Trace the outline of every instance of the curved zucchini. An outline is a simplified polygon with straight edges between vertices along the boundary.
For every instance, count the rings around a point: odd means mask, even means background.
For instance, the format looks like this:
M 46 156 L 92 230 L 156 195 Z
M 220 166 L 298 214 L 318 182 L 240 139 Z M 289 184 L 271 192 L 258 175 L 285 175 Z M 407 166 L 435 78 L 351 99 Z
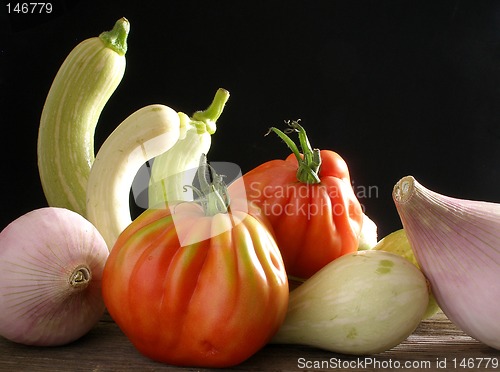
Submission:
M 87 219 L 94 224 L 106 241 L 109 250 L 111 250 L 120 233 L 131 223 L 131 219 L 129 199 L 130 191 L 134 178 L 141 166 L 147 161 L 171 148 L 178 141 L 180 130 L 180 119 L 176 111 L 164 105 L 154 104 L 139 109 L 124 120 L 110 135 L 105 141 L 98 152 L 90 172 L 87 187 Z
M 181 135 L 177 144 L 171 149 L 155 158 L 151 170 L 151 177 L 148 190 L 149 206 L 153 207 L 157 205 L 175 201 L 190 200 L 192 195 L 192 191 L 182 186 L 191 184 L 198 168 L 202 154 L 207 154 L 211 146 L 211 136 L 216 130 L 216 122 L 222 113 L 229 96 L 229 92 L 222 88 L 218 88 L 212 103 L 206 110 L 195 112 L 191 118 L 179 111 L 181 126 Z
M 83 41 L 74 48 L 67 57 L 58 71 L 50 89 L 43 108 L 38 135 L 37 153 L 39 173 L 44 193 L 50 206 L 65 207 L 86 217 L 86 188 L 90 169 L 94 160 L 94 133 L 100 115 L 105 105 L 121 81 L 125 71 L 126 62 L 125 57 L 127 46 L 126 42 L 130 26 L 126 18 L 117 21 L 113 29 L 100 35 Z

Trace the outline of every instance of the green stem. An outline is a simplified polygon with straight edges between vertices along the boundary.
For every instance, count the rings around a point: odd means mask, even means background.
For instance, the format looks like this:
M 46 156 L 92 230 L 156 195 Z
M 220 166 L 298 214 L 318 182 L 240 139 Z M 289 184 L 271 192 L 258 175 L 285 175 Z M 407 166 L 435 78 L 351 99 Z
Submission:
M 130 29 L 130 24 L 127 19 L 123 17 L 116 22 L 112 30 L 103 32 L 99 36 L 99 37 L 107 47 L 113 50 L 117 53 L 122 56 L 126 54 L 127 50 L 127 39 Z
M 225 105 L 229 98 L 229 92 L 223 88 L 219 88 L 217 91 L 213 100 L 209 107 L 205 110 L 195 112 L 192 117 L 195 125 L 199 123 L 195 122 L 204 123 L 207 133 L 211 134 L 215 133 L 216 127 L 216 121 L 221 115 L 225 106 Z
M 321 164 L 320 149 L 313 149 L 309 141 L 304 128 L 296 121 L 287 122 L 289 127 L 284 132 L 274 127 L 269 128 L 268 134 L 272 131 L 278 135 L 287 145 L 293 153 L 298 161 L 297 180 L 303 183 L 312 184 L 320 183 L 320 179 L 318 174 Z M 299 142 L 302 153 L 294 142 L 286 133 L 290 133 L 291 132 L 298 132 Z
M 199 196 L 199 200 L 204 210 L 206 216 L 213 216 L 219 213 L 227 213 L 230 204 L 228 190 L 227 192 L 227 187 L 223 181 L 223 177 L 217 174 L 213 168 L 208 164 L 206 155 L 202 153 L 197 173 L 198 180 L 200 184 L 200 189 L 196 192 Z

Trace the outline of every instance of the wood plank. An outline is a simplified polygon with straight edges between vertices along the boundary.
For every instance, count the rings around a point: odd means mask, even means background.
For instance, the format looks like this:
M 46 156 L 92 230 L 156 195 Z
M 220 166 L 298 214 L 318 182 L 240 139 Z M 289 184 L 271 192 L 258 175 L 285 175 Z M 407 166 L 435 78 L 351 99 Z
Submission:
M 488 358 L 493 358 L 498 362 L 500 358 L 500 351 L 491 348 L 471 338 L 455 327 L 441 312 L 430 319 L 423 321 L 411 336 L 398 346 L 386 352 L 371 356 L 349 356 L 329 352 L 305 346 L 285 345 L 268 345 L 244 363 L 228 370 L 243 371 L 285 371 L 310 370 L 354 370 L 358 371 L 387 370 L 396 370 L 414 366 L 421 370 L 437 370 L 439 366 L 450 369 L 482 371 L 499 371 L 490 362 L 489 368 L 484 368 Z M 149 371 L 178 370 L 206 371 L 210 369 L 188 368 L 178 368 L 152 361 L 138 353 L 114 322 L 106 315 L 93 330 L 79 340 L 68 345 L 59 347 L 33 347 L 16 344 L 4 339 L 0 339 L 0 371 Z M 460 368 L 460 361 L 471 361 L 475 368 Z

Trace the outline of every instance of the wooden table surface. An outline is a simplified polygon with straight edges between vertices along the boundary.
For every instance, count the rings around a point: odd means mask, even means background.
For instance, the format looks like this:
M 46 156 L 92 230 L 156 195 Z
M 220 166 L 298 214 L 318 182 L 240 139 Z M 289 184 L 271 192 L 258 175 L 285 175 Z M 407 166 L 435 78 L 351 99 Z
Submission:
M 424 320 L 413 334 L 405 341 L 398 346 L 386 352 L 375 355 L 363 357 L 341 355 L 305 346 L 277 345 L 268 345 L 244 363 L 227 370 L 246 371 L 292 371 L 307 370 L 394 371 L 406 369 L 435 371 L 440 370 L 500 371 L 499 367 L 493 367 L 500 362 L 500 351 L 491 348 L 467 336 L 450 322 L 441 312 L 427 320 Z M 4 339 L 0 338 L 0 371 L 162 371 L 206 371 L 210 369 L 190 368 L 178 368 L 152 361 L 139 354 L 108 315 L 105 315 L 95 328 L 78 341 L 62 347 L 33 347 L 16 344 Z

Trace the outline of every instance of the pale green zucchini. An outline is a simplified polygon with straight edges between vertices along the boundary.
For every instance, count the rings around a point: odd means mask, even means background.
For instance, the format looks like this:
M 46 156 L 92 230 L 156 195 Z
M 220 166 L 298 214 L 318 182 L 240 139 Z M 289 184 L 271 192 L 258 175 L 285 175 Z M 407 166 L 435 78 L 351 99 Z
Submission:
M 211 136 L 216 130 L 216 122 L 220 116 L 229 97 L 229 91 L 219 88 L 216 93 L 212 103 L 206 110 L 195 112 L 191 118 L 186 114 L 179 112 L 181 123 L 181 133 L 179 141 L 173 148 L 155 158 L 151 170 L 151 177 L 148 192 L 149 204 L 150 208 L 160 204 L 192 199 L 192 189 L 183 187 L 191 184 L 196 173 L 202 154 L 207 154 L 211 145 Z
M 37 156 L 40 177 L 44 193 L 50 206 L 65 207 L 86 217 L 86 190 L 88 177 L 94 158 L 94 136 L 99 117 L 105 105 L 121 81 L 125 71 L 126 61 L 127 38 L 130 26 L 126 18 L 117 21 L 113 29 L 100 35 L 83 41 L 74 48 L 67 57 L 58 71 L 50 89 L 43 108 L 39 127 Z

